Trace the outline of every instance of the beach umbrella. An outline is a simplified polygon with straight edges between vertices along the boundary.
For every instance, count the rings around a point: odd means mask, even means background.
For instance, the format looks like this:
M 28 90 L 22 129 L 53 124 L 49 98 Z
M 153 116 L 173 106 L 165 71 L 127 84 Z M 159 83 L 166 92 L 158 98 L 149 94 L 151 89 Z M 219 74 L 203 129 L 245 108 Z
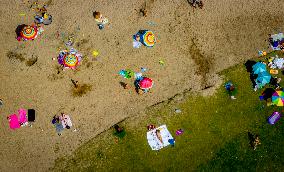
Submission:
M 284 102 L 284 92 L 282 91 L 276 91 L 272 96 L 272 103 L 278 106 L 283 106 Z
M 23 28 L 21 32 L 21 37 L 26 40 L 33 40 L 37 37 L 38 33 L 38 30 L 36 26 L 30 26 L 28 25 L 24 27 Z
M 155 37 L 153 32 L 151 31 L 147 31 L 147 30 L 143 32 L 142 36 L 142 40 L 141 40 L 144 45 L 148 47 L 153 47 L 155 43 Z
M 139 81 L 139 87 L 142 89 L 147 89 L 152 88 L 153 84 L 153 82 L 150 78 L 144 77 L 143 79 Z
M 73 69 L 77 66 L 78 66 L 81 60 L 82 55 L 76 52 L 78 51 L 74 50 L 71 51 L 70 49 L 71 52 L 66 51 L 68 50 L 62 50 L 64 51 L 60 51 L 60 53 L 58 57 L 58 63 L 64 66 L 64 67 Z
M 73 54 L 69 53 L 65 55 L 63 61 L 63 65 L 66 67 L 70 68 L 74 68 L 79 64 L 80 60 L 80 56 L 77 54 Z
M 258 74 L 262 72 L 266 71 L 266 65 L 260 62 L 257 62 L 257 63 L 252 66 L 252 67 L 254 74 Z
M 268 72 L 264 71 L 266 72 L 263 72 L 259 73 L 257 79 L 256 78 L 257 82 L 258 83 L 261 85 L 264 85 L 270 82 L 271 76 Z

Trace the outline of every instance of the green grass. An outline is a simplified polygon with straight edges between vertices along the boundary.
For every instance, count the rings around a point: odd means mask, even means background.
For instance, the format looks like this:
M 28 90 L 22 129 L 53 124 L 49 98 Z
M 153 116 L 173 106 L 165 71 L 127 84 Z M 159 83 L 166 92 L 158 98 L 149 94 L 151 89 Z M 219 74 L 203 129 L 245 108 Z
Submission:
M 210 97 L 203 97 L 199 95 L 193 95 L 188 97 L 186 101 L 180 104 L 174 104 L 162 105 L 148 109 L 146 115 L 128 119 L 120 124 L 126 129 L 126 135 L 116 143 L 113 130 L 109 130 L 86 143 L 76 150 L 71 157 L 64 157 L 57 159 L 56 164 L 53 169 L 55 171 L 235 171 L 284 171 L 284 133 L 283 118 L 276 125 L 270 126 L 266 121 L 273 111 L 282 109 L 283 108 L 273 106 L 267 107 L 264 103 L 259 100 L 260 91 L 254 92 L 249 78 L 249 74 L 243 65 L 239 65 L 226 70 L 220 73 L 225 76 L 225 81 L 231 80 L 236 84 L 238 91 L 237 100 L 230 100 L 223 87 L 219 88 L 216 94 Z M 152 151 L 147 142 L 146 135 L 148 123 L 158 125 L 166 124 L 169 130 L 176 139 L 176 143 L 175 147 L 168 147 L 164 148 L 159 151 Z M 255 151 L 250 148 L 247 132 L 259 133 L 262 144 Z M 181 136 L 175 136 L 175 131 L 181 128 L 185 131 Z M 182 113 L 176 114 L 174 111 L 175 107 L 181 109 Z

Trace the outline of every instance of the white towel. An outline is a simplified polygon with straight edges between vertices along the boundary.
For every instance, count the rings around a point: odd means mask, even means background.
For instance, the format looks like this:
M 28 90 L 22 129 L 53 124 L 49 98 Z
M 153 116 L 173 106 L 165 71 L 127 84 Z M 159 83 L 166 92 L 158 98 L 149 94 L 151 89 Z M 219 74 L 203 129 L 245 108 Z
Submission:
M 162 148 L 167 146 L 171 144 L 167 141 L 170 139 L 173 139 L 172 135 L 171 135 L 166 126 L 167 125 L 163 125 L 157 128 L 147 132 L 147 137 L 148 143 L 150 146 L 152 150 L 158 150 L 162 149 Z M 161 131 L 160 132 L 162 139 L 163 143 L 161 143 L 161 142 L 158 138 L 156 134 L 156 131 L 157 129 Z

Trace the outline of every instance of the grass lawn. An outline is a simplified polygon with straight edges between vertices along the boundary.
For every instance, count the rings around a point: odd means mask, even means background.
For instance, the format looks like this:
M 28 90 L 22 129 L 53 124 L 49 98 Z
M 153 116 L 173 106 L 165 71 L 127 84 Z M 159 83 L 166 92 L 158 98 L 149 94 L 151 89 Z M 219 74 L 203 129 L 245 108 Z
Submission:
M 144 116 L 137 117 L 128 119 L 120 124 L 126 129 L 126 136 L 117 143 L 113 134 L 113 130 L 109 130 L 86 143 L 74 152 L 72 156 L 58 159 L 53 169 L 55 171 L 168 171 L 257 171 L 284 171 L 284 124 L 282 119 L 272 126 L 265 122 L 274 110 L 282 111 L 282 107 L 272 106 L 268 107 L 258 99 L 261 91 L 254 92 L 249 77 L 249 73 L 247 73 L 245 67 L 241 64 L 222 72 L 225 81 L 230 80 L 238 87 L 238 93 L 235 100 L 231 100 L 223 87 L 219 88 L 216 94 L 210 97 L 203 97 L 199 95 L 193 95 L 188 97 L 186 101 L 180 104 L 174 104 L 162 105 L 158 108 L 149 108 Z M 174 147 L 169 146 L 158 151 L 152 151 L 147 142 L 146 135 L 148 123 L 158 125 L 166 124 L 169 130 L 176 139 L 176 143 Z M 255 151 L 249 146 L 248 131 L 259 134 L 261 143 Z M 185 132 L 179 136 L 175 136 L 175 131 L 181 128 Z M 181 109 L 182 113 L 174 113 L 175 108 Z

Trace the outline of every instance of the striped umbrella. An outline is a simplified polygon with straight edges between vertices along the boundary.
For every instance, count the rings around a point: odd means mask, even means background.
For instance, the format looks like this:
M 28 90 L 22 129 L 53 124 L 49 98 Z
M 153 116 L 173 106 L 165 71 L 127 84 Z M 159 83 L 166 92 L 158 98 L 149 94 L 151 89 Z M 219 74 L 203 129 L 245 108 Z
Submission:
M 78 54 L 71 54 L 69 53 L 65 55 L 63 59 L 63 63 L 64 67 L 67 67 L 73 69 L 79 64 L 80 60 Z
M 155 37 L 153 32 L 151 31 L 144 31 L 143 35 L 142 36 L 142 42 L 145 46 L 149 47 L 153 47 L 155 43 Z
M 276 91 L 272 96 L 272 103 L 275 105 L 279 106 L 283 106 L 284 104 L 284 92 L 282 91 Z
M 38 33 L 38 30 L 36 26 L 30 26 L 28 25 L 24 27 L 21 32 L 21 37 L 25 40 L 33 40 L 37 37 Z

